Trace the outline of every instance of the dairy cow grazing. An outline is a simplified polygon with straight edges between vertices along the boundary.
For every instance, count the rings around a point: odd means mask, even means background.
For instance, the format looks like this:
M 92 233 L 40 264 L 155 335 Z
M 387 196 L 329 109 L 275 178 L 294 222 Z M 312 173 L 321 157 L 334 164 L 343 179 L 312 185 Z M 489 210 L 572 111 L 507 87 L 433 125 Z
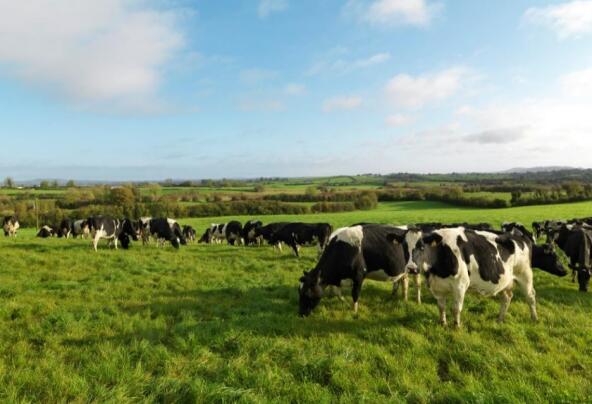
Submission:
M 294 253 L 298 258 L 300 246 L 315 244 L 317 244 L 321 253 L 327 244 L 332 231 L 331 225 L 327 223 L 288 223 L 272 235 L 270 241 L 271 244 L 276 245 L 283 242 L 292 248 Z
M 129 248 L 130 238 L 137 242 L 137 235 L 131 220 L 127 219 L 122 220 L 109 217 L 97 216 L 99 217 L 92 217 L 87 220 L 92 237 L 94 250 L 97 251 L 98 243 L 102 238 L 108 240 L 110 245 L 113 244 L 116 250 L 118 241 L 122 243 L 122 247 L 125 249 Z
M 182 228 L 182 233 L 185 239 L 189 242 L 195 242 L 196 240 L 196 232 L 194 228 L 188 225 L 184 225 Z
M 17 236 L 17 232 L 20 227 L 20 223 L 15 215 L 11 216 L 8 216 L 4 217 L 3 222 L 3 230 L 6 237 L 15 237 Z
M 157 239 L 157 245 L 163 245 L 168 240 L 174 248 L 178 249 L 181 244 L 185 245 L 187 242 L 178 223 L 174 219 L 160 218 L 154 218 L 149 221 L 148 226 L 151 235 Z
M 574 226 L 565 224 L 558 229 L 550 230 L 548 234 L 549 241 L 555 243 L 567 255 L 569 262 L 569 266 L 572 270 L 572 282 L 575 282 L 576 274 L 579 285 L 579 290 L 583 292 L 587 292 L 592 271 L 592 230 L 584 226 Z
M 43 238 L 48 238 L 53 236 L 54 235 L 54 231 L 50 226 L 44 225 L 38 232 L 36 236 L 36 237 Z
M 237 221 L 231 221 L 224 225 L 223 229 L 224 237 L 229 245 L 237 245 L 244 244 L 244 241 L 242 237 L 243 232 L 243 228 L 241 223 Z
M 453 302 L 452 307 L 455 326 L 459 327 L 461 323 L 461 313 L 466 291 L 470 289 L 486 296 L 501 295 L 501 305 L 498 320 L 503 322 L 513 295 L 512 291 L 514 280 L 520 285 L 530 306 L 531 318 L 537 320 L 535 291 L 533 285 L 533 266 L 558 275 L 566 273 L 554 251 L 547 246 L 535 246 L 529 237 L 516 230 L 502 234 L 490 232 L 468 230 L 462 227 L 437 230 L 423 237 L 417 244 L 412 253 L 412 264 L 407 266 L 409 271 L 420 271 L 426 275 L 428 287 L 437 300 L 441 323 L 446 324 L 446 301 L 450 296 Z
M 352 293 L 354 312 L 358 312 L 358 303 L 361 292 L 362 285 L 365 279 L 396 282 L 405 275 L 405 261 L 402 246 L 387 241 L 387 234 L 402 232 L 395 227 L 386 225 L 367 224 L 338 229 L 333 233 L 316 266 L 313 270 L 304 273 L 300 279 L 299 296 L 299 315 L 308 316 L 319 303 L 324 294 L 324 290 L 328 287 L 336 288 L 339 295 L 343 280 L 352 280 Z
M 256 228 L 254 232 L 254 236 L 256 239 L 263 240 L 270 244 L 274 245 L 274 247 L 278 247 L 281 252 L 281 242 L 277 242 L 277 244 L 274 244 L 275 241 L 273 239 L 275 234 L 279 231 L 285 226 L 289 224 L 288 222 L 273 222 L 275 223 L 270 223 L 264 226 L 260 226 Z
M 67 218 L 63 218 L 59 225 L 57 233 L 58 237 L 64 237 L 68 239 L 72 233 L 73 228 L 73 224 L 71 220 Z
M 221 242 L 226 239 L 225 224 L 212 224 L 204 233 L 200 239 L 198 243 L 205 243 L 209 244 L 213 243 L 216 244 Z
M 138 221 L 137 227 L 138 229 L 138 235 L 141 239 L 143 245 L 148 245 L 150 242 L 150 238 L 151 234 L 150 229 L 150 222 L 152 219 L 152 217 L 141 217 Z
M 72 233 L 71 233 L 74 238 L 80 237 L 82 238 L 86 238 L 90 235 L 90 231 L 89 226 L 87 220 L 77 220 L 73 222 L 72 227 Z
M 262 222 L 258 220 L 251 220 L 246 222 L 243 228 L 243 232 L 242 237 L 244 241 L 245 245 L 261 245 L 261 237 L 256 236 L 257 229 L 263 226 Z

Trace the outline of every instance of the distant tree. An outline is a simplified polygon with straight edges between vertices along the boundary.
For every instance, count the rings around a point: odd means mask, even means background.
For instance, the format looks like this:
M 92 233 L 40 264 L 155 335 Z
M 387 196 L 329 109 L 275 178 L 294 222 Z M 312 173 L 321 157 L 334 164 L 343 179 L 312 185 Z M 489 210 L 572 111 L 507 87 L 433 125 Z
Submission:
M 14 180 L 10 177 L 6 177 L 4 181 L 4 187 L 9 188 L 14 188 L 15 186 Z
M 148 197 L 153 201 L 155 201 L 159 199 L 162 193 L 162 187 L 157 183 L 150 183 L 145 187 Z
M 132 189 L 128 187 L 119 187 L 111 189 L 110 198 L 112 204 L 121 208 L 122 208 L 125 214 L 129 215 L 133 212 L 135 203 L 135 197 Z
M 40 188 L 43 189 L 48 189 L 49 187 L 49 181 L 46 180 L 42 180 L 40 183 Z
M 305 189 L 305 195 L 312 197 L 316 196 L 319 192 L 318 188 L 315 186 L 310 186 Z
M 77 186 L 76 185 L 74 181 L 75 180 L 68 180 L 67 184 L 66 182 L 66 187 L 68 188 L 72 188 Z
M 261 193 L 265 191 L 265 186 L 263 184 L 259 183 L 254 186 L 254 192 Z
M 52 181 L 50 186 L 53 188 L 58 188 L 59 186 L 58 180 L 54 180 Z

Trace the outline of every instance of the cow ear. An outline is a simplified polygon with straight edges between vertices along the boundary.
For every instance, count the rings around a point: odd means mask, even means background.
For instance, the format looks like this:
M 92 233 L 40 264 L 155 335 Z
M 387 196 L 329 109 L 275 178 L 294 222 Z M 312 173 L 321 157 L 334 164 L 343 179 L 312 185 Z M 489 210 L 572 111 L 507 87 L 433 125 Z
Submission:
M 402 231 L 404 232 L 400 233 L 395 232 L 387 234 L 386 237 L 388 241 L 397 244 L 401 244 L 404 242 L 407 231 Z
M 426 245 L 431 245 L 429 246 L 435 247 L 439 245 L 442 241 L 442 237 L 440 234 L 436 233 L 432 233 L 422 238 L 422 242 Z

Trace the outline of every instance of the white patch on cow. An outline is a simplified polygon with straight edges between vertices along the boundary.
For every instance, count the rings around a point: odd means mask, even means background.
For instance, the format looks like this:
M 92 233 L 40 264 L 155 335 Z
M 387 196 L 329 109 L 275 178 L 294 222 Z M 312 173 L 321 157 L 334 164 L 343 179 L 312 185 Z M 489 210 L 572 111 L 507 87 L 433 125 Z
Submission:
M 397 226 L 393 226 L 396 228 L 402 230 L 409 230 L 409 227 L 406 225 L 399 225 Z
M 363 234 L 363 226 L 352 226 L 338 229 L 331 234 L 330 239 L 331 240 L 335 238 L 336 240 L 341 241 L 356 247 L 361 248 L 364 235 Z

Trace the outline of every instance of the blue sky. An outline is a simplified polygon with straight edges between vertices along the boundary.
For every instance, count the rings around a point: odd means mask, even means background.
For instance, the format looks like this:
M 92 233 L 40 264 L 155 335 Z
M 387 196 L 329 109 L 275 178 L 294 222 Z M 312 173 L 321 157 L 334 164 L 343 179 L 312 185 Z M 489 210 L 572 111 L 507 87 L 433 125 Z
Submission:
M 322 175 L 401 172 L 493 171 L 522 166 L 563 165 L 588 167 L 592 141 L 592 1 L 360 0 L 115 0 L 70 2 L 65 0 L 0 1 L 0 175 L 24 179 L 45 177 L 110 180 Z

